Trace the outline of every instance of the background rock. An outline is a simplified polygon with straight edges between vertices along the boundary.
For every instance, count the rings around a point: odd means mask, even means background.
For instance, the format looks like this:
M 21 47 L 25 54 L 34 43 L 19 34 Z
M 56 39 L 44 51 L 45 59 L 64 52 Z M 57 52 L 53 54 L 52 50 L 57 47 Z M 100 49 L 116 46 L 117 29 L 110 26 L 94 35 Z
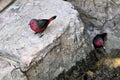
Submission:
M 31 77 L 28 78 L 31 80 L 35 79 L 36 80 L 42 79 L 45 80 L 51 80 L 59 74 L 64 70 L 67 70 L 71 68 L 71 66 L 75 65 L 75 62 L 84 58 L 85 58 L 86 55 L 83 49 L 83 48 L 86 49 L 88 48 L 84 45 L 84 38 L 82 37 L 82 33 L 81 28 L 83 28 L 81 22 L 70 22 L 75 25 L 72 25 L 70 24 L 64 34 L 60 35 L 62 36 L 60 37 L 55 41 L 53 41 L 55 42 L 51 45 L 58 44 L 53 47 L 55 48 L 52 48 L 44 58 L 33 66 L 31 68 L 28 72 L 27 70 L 27 75 Z M 74 19 L 73 21 L 75 21 Z
M 16 0 L 0 0 L 0 12 L 1 12 L 11 4 Z
M 18 70 L 20 69 L 13 70 L 15 69 L 14 65 L 18 65 L 16 63 L 8 59 L 0 57 L 0 80 L 27 80 L 26 76 L 24 76 L 24 74 L 20 71 Z
M 61 73 L 55 78 L 52 80 L 120 80 L 120 62 L 119 64 L 120 60 L 120 49 L 114 49 L 113 51 L 112 49 L 108 56 L 110 57 L 105 57 L 97 61 L 96 60 L 94 56 L 95 51 L 91 51 L 89 55 L 86 58 L 86 60 L 78 61 L 77 60 L 76 65 L 72 66 L 68 71 L 65 70 Z
M 107 32 L 108 34 L 108 39 L 106 43 L 106 47 L 107 51 L 109 51 L 114 48 L 114 49 L 118 49 L 120 48 L 119 41 L 120 38 L 119 33 L 119 19 L 120 9 L 119 3 L 120 5 L 120 0 L 87 0 L 68 0 L 76 7 L 74 7 L 68 2 L 61 0 L 46 0 L 42 1 L 36 0 L 23 0 L 19 1 L 17 0 L 13 5 L 0 14 L 0 25 L 1 23 L 0 32 L 0 48 L 1 50 L 0 55 L 4 57 L 6 57 L 18 63 L 22 70 L 26 70 L 21 72 L 18 68 L 14 74 L 22 74 L 27 77 L 28 80 L 40 80 L 38 79 L 47 80 L 51 80 L 59 74 L 64 70 L 69 70 L 76 62 L 86 58 L 87 54 L 89 54 L 90 51 L 94 49 L 92 45 L 92 40 L 95 35 L 99 33 Z M 48 26 L 49 27 L 45 30 L 43 38 L 39 38 L 40 34 L 34 35 L 34 32 L 30 29 L 28 24 L 31 19 L 35 18 L 39 19 L 44 18 L 49 18 L 57 14 L 57 18 Z M 10 70 L 9 73 L 11 72 Z
M 47 50 L 43 52 L 47 52 L 49 51 L 46 47 L 50 45 L 53 41 L 59 37 L 65 32 L 69 25 L 71 23 L 78 20 L 78 14 L 76 10 L 72 9 L 73 7 L 70 3 L 59 0 L 58 1 L 52 0 L 48 2 L 48 0 L 42 1 L 35 1 L 31 0 L 29 1 L 26 0 L 22 1 L 16 1 L 14 5 L 10 6 L 11 7 L 4 12 L 0 14 L 2 20 L 1 27 L 2 25 L 0 34 L 1 38 L 0 44 L 0 48 L 5 51 L 9 53 L 7 54 L 15 55 L 19 62 L 23 64 L 28 66 L 32 59 L 38 56 L 43 57 L 47 54 L 45 53 L 40 53 L 41 50 L 45 49 Z M 57 17 L 48 27 L 44 33 L 44 37 L 40 38 L 39 37 L 40 34 L 35 35 L 33 31 L 30 28 L 28 24 L 31 19 L 36 18 L 38 19 L 43 18 L 49 18 L 54 15 L 57 15 Z M 62 3 L 63 7 L 57 5 L 61 5 Z M 54 2 L 56 4 L 50 4 Z M 16 8 L 17 5 L 17 11 L 15 10 Z M 81 31 L 84 29 L 82 28 L 80 29 L 82 29 Z M 47 2 L 49 3 L 46 3 Z
M 80 19 L 81 18 L 83 22 L 85 27 L 85 31 L 88 33 L 90 37 L 94 36 L 99 33 L 107 32 L 108 34 L 108 39 L 106 43 L 106 47 L 107 51 L 110 51 L 112 49 L 120 49 L 119 38 L 120 40 L 119 32 L 119 28 L 120 24 L 119 23 L 120 11 L 119 7 L 120 9 L 120 0 L 88 0 L 90 1 L 86 0 L 67 0 L 70 1 L 75 7 L 76 5 L 76 9 L 79 11 L 80 15 Z M 92 31 L 89 30 L 92 28 Z
M 36 0 L 20 0 L 22 1 L 17 1 L 11 6 L 2 13 L 0 15 L 1 20 L 0 37 L 0 43 L 1 55 L 15 61 L 16 62 L 20 65 L 22 70 L 24 70 L 26 77 L 27 75 L 29 80 L 40 80 L 38 79 L 47 80 L 51 80 L 65 69 L 68 70 L 71 66 L 75 64 L 76 61 L 85 58 L 86 54 L 83 48 L 86 49 L 88 48 L 85 43 L 84 41 L 83 30 L 84 29 L 83 25 L 81 21 L 78 17 L 78 13 L 70 3 L 60 0 L 46 0 L 42 1 Z M 39 38 L 40 34 L 35 35 L 33 31 L 30 28 L 28 24 L 31 19 L 35 18 L 39 19 L 44 18 L 49 18 L 55 15 L 58 17 L 48 26 L 49 27 L 45 30 L 43 38 Z M 85 51 L 89 51 L 89 49 Z

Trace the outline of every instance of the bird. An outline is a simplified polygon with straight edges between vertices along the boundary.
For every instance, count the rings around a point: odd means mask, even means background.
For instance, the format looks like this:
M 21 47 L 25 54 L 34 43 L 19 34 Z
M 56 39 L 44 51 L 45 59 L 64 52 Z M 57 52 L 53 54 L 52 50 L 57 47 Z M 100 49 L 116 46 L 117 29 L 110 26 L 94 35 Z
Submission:
M 31 19 L 29 23 L 30 27 L 35 33 L 35 34 L 44 32 L 50 22 L 54 20 L 57 16 L 52 16 L 51 18 L 47 19 Z
M 95 49 L 103 48 L 105 52 L 105 48 L 104 44 L 105 46 L 105 42 L 107 34 L 108 33 L 104 33 L 100 34 L 97 34 L 93 39 L 93 44 Z

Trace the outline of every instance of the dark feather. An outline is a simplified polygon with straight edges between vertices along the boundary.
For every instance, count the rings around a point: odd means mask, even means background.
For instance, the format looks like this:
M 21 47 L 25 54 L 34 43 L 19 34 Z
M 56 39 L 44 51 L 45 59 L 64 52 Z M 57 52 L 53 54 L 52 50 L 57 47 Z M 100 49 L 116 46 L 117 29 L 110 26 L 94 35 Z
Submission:
M 37 28 L 38 26 L 38 28 L 42 28 L 47 27 L 48 23 L 48 20 L 46 19 L 40 19 L 42 20 L 38 20 Z
M 107 37 L 107 33 L 101 33 L 103 34 L 99 34 L 95 37 L 101 37 L 103 40 L 104 42 L 105 40 L 106 35 Z

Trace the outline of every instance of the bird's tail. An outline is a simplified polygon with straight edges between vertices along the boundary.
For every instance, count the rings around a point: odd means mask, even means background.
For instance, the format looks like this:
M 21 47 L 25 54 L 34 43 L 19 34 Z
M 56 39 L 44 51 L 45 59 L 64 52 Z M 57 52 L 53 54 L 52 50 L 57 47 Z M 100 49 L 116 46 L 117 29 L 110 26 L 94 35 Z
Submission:
M 105 39 L 107 35 L 107 33 L 104 33 L 100 35 L 103 39 Z
M 49 22 L 50 22 L 56 18 L 58 16 L 55 16 L 51 17 L 49 20 L 48 18 Z

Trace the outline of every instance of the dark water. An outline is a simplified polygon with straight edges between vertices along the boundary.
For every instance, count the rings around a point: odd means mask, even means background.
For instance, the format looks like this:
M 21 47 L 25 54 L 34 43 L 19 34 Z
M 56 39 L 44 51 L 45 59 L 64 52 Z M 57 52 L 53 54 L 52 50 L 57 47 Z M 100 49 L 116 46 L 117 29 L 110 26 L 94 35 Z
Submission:
M 96 58 L 94 54 L 97 52 L 93 51 L 92 50 L 88 56 L 87 56 L 86 60 L 83 60 L 79 62 L 76 62 L 76 65 L 71 68 L 70 70 L 66 71 L 64 70 L 59 76 L 54 79 L 55 80 L 120 80 L 120 50 L 113 50 L 109 53 L 105 53 L 106 57 L 101 57 L 98 61 Z M 99 53 L 97 53 L 97 54 L 101 54 Z M 101 56 L 103 56 L 102 54 Z

